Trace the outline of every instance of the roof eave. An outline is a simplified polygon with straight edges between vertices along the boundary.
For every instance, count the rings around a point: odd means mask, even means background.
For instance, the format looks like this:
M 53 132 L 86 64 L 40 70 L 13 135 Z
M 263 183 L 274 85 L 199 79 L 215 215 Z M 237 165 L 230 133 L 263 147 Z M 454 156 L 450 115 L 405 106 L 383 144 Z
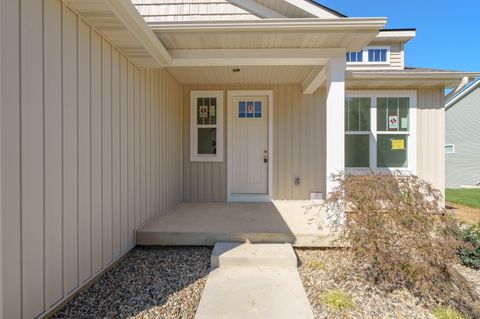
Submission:
M 461 91 L 447 102 L 445 106 L 447 110 L 449 108 L 462 99 L 472 91 L 478 87 L 480 87 L 480 78 L 479 78 L 471 85 L 465 89 Z
M 250 21 L 249 20 L 241 21 L 227 20 L 229 21 L 201 21 L 149 23 L 153 31 L 158 33 L 179 32 L 215 32 L 222 31 L 226 32 L 243 31 L 263 31 L 280 32 L 296 30 L 310 30 L 314 31 L 329 30 L 370 30 L 378 32 L 386 25 L 387 18 L 382 17 L 378 18 L 344 18 L 326 19 L 310 18 L 290 19 L 266 19 Z

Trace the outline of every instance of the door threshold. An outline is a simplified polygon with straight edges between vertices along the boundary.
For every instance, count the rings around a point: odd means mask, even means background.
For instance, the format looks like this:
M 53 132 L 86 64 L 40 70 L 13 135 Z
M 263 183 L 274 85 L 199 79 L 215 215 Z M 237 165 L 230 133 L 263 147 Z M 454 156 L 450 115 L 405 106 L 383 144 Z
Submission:
M 258 194 L 260 195 L 252 194 L 232 194 L 228 196 L 228 202 L 270 202 L 272 201 L 271 197 L 267 194 Z

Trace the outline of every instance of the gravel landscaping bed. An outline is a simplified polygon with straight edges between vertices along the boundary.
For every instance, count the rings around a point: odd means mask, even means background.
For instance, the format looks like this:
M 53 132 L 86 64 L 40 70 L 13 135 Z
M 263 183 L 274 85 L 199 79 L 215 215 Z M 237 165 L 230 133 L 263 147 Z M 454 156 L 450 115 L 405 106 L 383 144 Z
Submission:
M 433 318 L 421 301 L 406 290 L 397 290 L 390 293 L 386 293 L 364 279 L 360 270 L 356 269 L 346 257 L 345 252 L 340 250 L 310 250 L 296 249 L 300 264 L 299 272 L 316 319 L 331 318 Z M 339 290 L 350 296 L 355 305 L 350 310 L 332 311 L 321 299 L 324 294 L 333 290 Z
M 164 319 L 175 318 L 185 319 L 194 317 L 210 268 L 210 258 L 212 249 L 204 247 L 157 247 L 153 248 L 137 247 L 132 250 L 125 259 L 105 274 L 87 290 L 79 294 L 57 313 L 52 318 L 143 318 L 147 319 L 160 318 Z

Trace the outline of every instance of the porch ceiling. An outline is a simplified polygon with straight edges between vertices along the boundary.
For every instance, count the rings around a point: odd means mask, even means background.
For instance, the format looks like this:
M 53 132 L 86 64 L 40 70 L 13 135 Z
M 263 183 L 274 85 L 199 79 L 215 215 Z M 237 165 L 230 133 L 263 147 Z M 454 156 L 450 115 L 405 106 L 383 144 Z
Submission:
M 239 66 L 240 72 L 234 72 L 231 70 L 238 67 L 234 66 L 230 67 L 226 66 L 218 67 L 176 67 L 168 68 L 168 70 L 180 84 L 301 84 L 314 68 L 313 66 Z

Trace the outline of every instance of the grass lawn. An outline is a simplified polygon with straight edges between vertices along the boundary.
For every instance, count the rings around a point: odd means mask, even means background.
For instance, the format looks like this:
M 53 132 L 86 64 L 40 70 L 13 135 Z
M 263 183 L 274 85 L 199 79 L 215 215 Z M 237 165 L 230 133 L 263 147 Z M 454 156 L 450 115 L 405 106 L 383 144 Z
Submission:
M 446 201 L 448 202 L 462 205 L 475 208 L 480 208 L 480 189 L 446 189 Z

